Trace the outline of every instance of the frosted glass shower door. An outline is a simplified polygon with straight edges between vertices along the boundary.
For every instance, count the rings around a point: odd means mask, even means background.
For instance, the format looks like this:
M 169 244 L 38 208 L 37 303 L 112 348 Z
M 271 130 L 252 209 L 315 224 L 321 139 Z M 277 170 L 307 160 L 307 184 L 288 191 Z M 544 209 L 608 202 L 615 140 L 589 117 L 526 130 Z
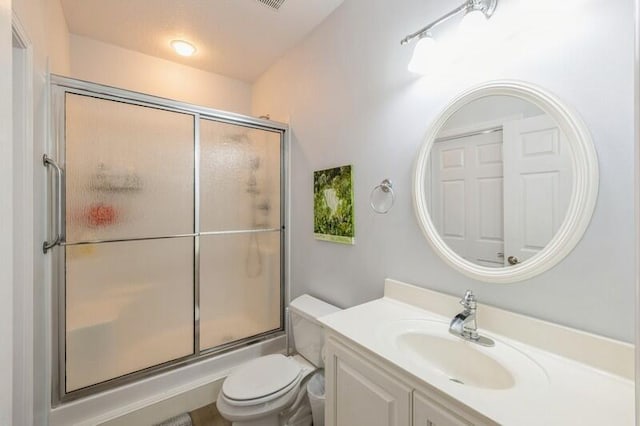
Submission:
M 194 115 L 68 93 L 65 97 L 66 238 L 65 257 L 65 337 L 66 393 L 190 355 L 194 353 L 194 166 Z
M 281 133 L 203 119 L 200 122 L 200 301 L 200 349 L 204 350 L 278 329 L 282 326 L 281 319 L 282 290 L 281 285 L 281 245 L 282 234 L 281 201 Z
M 52 284 L 52 323 L 55 335 L 52 345 L 52 404 L 57 405 L 103 392 L 161 373 L 171 375 L 173 370 L 266 338 L 279 336 L 284 329 L 283 284 L 284 243 L 283 194 L 283 153 L 287 125 L 63 77 L 51 76 L 52 137 L 44 163 L 47 168 L 47 240 L 42 249 L 51 260 Z

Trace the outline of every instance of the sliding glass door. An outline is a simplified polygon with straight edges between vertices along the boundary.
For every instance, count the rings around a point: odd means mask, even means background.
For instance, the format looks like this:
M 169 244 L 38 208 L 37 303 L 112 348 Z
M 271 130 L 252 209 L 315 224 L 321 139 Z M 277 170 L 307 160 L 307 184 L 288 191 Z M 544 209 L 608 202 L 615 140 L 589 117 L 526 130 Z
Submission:
M 259 334 L 279 327 L 280 321 L 279 288 L 280 284 L 281 246 L 281 163 L 280 134 L 205 119 L 200 120 L 200 310 L 200 349 L 205 350 L 239 339 L 243 336 Z
M 52 210 L 61 215 L 59 248 L 54 246 L 56 321 L 58 367 L 56 396 L 58 402 L 94 393 L 261 338 L 283 330 L 283 144 L 285 128 L 238 116 L 58 77 L 52 86 L 56 158 L 63 172 L 62 179 L 52 179 Z

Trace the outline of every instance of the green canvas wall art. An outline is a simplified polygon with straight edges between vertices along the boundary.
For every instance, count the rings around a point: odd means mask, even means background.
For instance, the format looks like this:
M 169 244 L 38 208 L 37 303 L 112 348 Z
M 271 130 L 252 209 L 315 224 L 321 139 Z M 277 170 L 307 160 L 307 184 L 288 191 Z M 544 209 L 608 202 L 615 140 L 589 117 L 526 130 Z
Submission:
M 354 244 L 355 240 L 352 174 L 352 165 L 343 166 L 314 172 L 314 234 L 316 239 L 347 244 Z

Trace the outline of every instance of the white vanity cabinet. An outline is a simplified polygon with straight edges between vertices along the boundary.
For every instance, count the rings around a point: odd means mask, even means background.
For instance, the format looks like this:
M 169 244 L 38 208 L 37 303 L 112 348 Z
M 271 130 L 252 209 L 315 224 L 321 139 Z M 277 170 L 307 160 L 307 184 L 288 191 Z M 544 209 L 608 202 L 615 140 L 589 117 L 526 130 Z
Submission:
M 326 386 L 326 403 L 325 420 L 326 426 L 447 426 L 492 425 L 497 424 L 481 416 L 471 412 L 467 407 L 459 405 L 430 388 L 426 383 L 422 385 L 409 376 L 403 374 L 377 357 L 357 347 L 348 340 L 329 332 L 327 339 L 325 368 Z
M 460 308 L 458 298 L 387 279 L 384 297 L 321 317 L 320 321 L 325 331 L 326 426 L 450 426 L 473 425 L 561 426 L 577 424 L 582 426 L 617 425 L 635 425 L 633 368 L 634 346 L 493 308 L 483 306 L 482 322 L 503 329 L 514 336 L 501 335 L 493 330 L 481 331 L 495 342 L 494 346 L 487 347 L 464 341 L 449 333 L 450 319 Z M 543 346 L 529 345 L 516 337 L 536 342 Z
M 468 426 L 480 424 L 488 424 L 479 419 L 475 420 L 469 417 L 463 416 L 453 411 L 455 408 L 448 408 L 434 400 L 428 395 L 418 391 L 414 391 L 413 398 L 413 426 Z
M 358 354 L 334 338 L 328 338 L 325 366 L 326 388 L 326 403 L 325 422 L 327 426 L 411 426 L 411 408 L 412 388 Z

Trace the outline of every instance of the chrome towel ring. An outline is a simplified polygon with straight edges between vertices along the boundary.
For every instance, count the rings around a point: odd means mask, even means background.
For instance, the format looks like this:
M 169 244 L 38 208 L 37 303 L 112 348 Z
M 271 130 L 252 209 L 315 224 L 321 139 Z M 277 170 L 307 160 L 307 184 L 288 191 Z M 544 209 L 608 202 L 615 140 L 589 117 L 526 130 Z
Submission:
M 384 179 L 380 184 L 374 187 L 370 194 L 370 206 L 377 214 L 387 214 L 393 206 L 395 201 L 395 195 L 392 182 L 388 179 Z

